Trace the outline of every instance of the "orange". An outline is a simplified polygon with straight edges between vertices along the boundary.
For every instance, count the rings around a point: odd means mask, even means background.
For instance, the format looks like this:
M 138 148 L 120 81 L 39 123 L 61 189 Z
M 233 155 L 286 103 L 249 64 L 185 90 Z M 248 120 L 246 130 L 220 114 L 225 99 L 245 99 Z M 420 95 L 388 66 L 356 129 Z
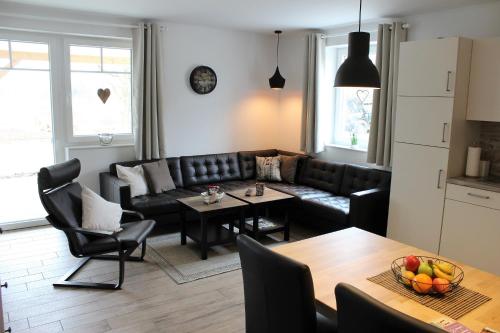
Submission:
M 427 275 L 425 274 L 419 274 L 414 277 L 412 281 L 412 285 L 413 289 L 419 293 L 423 294 L 427 294 L 431 289 L 433 285 L 432 279 Z

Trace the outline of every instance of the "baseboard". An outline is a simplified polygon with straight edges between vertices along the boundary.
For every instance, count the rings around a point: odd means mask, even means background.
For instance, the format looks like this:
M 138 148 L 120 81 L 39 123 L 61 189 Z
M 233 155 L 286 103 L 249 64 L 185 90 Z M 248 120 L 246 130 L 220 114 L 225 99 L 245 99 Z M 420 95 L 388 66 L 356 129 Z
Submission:
M 48 225 L 48 221 L 44 218 L 42 219 L 37 219 L 31 220 L 19 221 L 4 223 L 0 224 L 0 228 L 4 231 L 21 229 L 34 227 Z

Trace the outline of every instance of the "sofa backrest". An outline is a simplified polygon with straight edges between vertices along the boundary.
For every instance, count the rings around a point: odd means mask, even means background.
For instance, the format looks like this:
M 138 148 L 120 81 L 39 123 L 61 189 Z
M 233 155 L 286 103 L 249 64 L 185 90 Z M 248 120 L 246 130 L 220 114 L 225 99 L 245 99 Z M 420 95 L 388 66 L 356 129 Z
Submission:
M 241 179 L 241 175 L 237 153 L 226 153 L 224 154 L 216 154 L 192 156 L 181 156 L 180 161 L 184 186 L 188 187 L 191 186 L 219 182 L 224 181 Z
M 344 196 L 350 196 L 351 193 L 377 188 L 390 188 L 391 173 L 387 171 L 379 170 L 371 168 L 354 165 L 346 165 L 340 190 L 340 194 Z
M 246 180 L 249 179 L 256 179 L 256 156 L 266 157 L 271 156 L 277 156 L 278 152 L 276 149 L 267 149 L 269 150 L 246 151 L 242 151 L 238 152 L 238 157 L 239 163 L 242 179 Z
M 166 158 L 169 169 L 171 175 L 175 185 L 178 188 L 184 186 L 183 181 L 180 164 L 180 159 L 181 158 L 177 157 Z M 116 168 L 116 164 L 128 167 L 132 167 L 138 165 L 155 161 L 159 160 L 157 159 L 153 160 L 144 160 L 130 161 L 114 163 L 110 164 L 110 173 L 115 176 L 117 176 Z
M 301 169 L 298 179 L 299 184 L 310 186 L 318 189 L 330 192 L 334 194 L 339 194 L 344 173 L 345 165 L 343 164 L 328 162 L 317 159 L 307 159 Z

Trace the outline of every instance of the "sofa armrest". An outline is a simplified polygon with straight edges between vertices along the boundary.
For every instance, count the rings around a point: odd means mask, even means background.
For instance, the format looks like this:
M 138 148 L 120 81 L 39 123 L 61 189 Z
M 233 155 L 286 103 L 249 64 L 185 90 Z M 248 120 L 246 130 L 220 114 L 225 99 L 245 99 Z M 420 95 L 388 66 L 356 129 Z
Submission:
M 131 207 L 130 201 L 131 199 L 130 186 L 125 182 L 121 180 L 117 177 L 112 175 L 108 172 L 104 172 L 99 174 L 100 182 L 100 190 L 101 194 L 106 200 L 120 204 L 122 208 L 127 209 Z
M 353 193 L 350 196 L 350 201 L 349 220 L 350 226 L 362 229 L 384 236 L 386 235 L 390 191 L 386 188 L 376 188 L 374 189 L 366 190 Z

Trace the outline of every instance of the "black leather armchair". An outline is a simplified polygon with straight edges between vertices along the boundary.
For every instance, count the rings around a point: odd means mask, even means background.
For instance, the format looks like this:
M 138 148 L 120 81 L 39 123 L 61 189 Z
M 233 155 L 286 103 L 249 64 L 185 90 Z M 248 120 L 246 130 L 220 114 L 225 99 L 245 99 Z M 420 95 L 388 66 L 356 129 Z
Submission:
M 239 235 L 237 240 L 243 275 L 245 303 L 246 333 L 309 333 L 316 332 L 321 333 L 336 332 L 336 319 L 326 317 L 316 311 L 314 289 L 311 273 L 308 266 L 274 252 L 246 235 Z
M 445 332 L 438 328 L 406 315 L 389 307 L 354 287 L 344 283 L 339 283 L 335 288 L 335 293 L 337 305 L 338 323 L 338 333 L 385 333 L 389 332 L 408 333 L 441 333 Z
M 79 263 L 58 282 L 53 286 L 108 289 L 120 289 L 124 279 L 124 266 L 126 260 L 143 261 L 146 249 L 146 238 L 156 223 L 151 220 L 142 220 L 143 216 L 139 213 L 125 210 L 122 221 L 133 219 L 137 222 L 127 222 L 120 224 L 123 230 L 117 233 L 105 234 L 82 229 L 82 216 L 81 187 L 79 183 L 73 181 L 80 174 L 80 163 L 77 158 L 66 162 L 48 167 L 41 168 L 38 174 L 38 189 L 42 204 L 49 215 L 46 217 L 52 226 L 64 232 L 68 240 L 70 251 L 75 257 L 84 259 Z M 119 276 L 116 284 L 69 281 L 90 259 L 119 260 Z M 134 257 L 130 255 L 142 244 L 142 252 L 140 257 Z M 116 251 L 119 255 L 108 255 Z

